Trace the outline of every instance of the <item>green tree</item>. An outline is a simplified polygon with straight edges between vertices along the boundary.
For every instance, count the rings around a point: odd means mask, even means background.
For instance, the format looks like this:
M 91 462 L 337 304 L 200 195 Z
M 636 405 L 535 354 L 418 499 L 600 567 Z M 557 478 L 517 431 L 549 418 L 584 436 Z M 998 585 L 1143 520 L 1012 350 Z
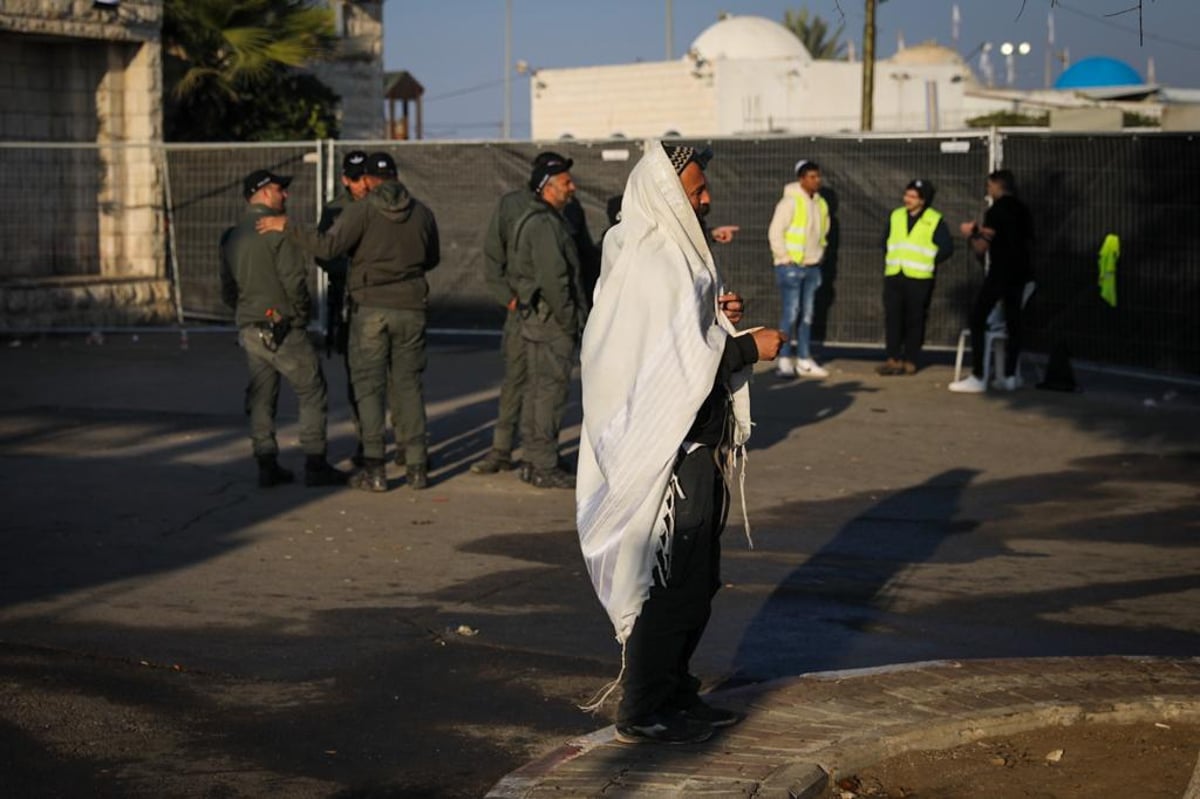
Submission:
M 796 35 L 814 59 L 823 59 L 828 60 L 840 58 L 844 55 L 846 46 L 841 39 L 845 25 L 840 25 L 831 32 L 829 23 L 815 13 L 810 17 L 807 7 L 798 11 L 785 10 L 783 24 Z
M 167 0 L 164 6 L 165 135 L 168 140 L 261 140 L 302 139 L 336 135 L 337 95 L 301 67 L 331 55 L 335 44 L 332 12 L 303 0 Z

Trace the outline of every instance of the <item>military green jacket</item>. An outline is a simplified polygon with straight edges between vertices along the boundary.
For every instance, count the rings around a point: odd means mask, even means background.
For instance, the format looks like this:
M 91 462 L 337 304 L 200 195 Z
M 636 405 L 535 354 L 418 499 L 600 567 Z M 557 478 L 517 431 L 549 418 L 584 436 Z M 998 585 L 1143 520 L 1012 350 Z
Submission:
M 269 321 L 268 310 L 273 309 L 289 320 L 293 328 L 307 327 L 311 311 L 311 300 L 307 283 L 309 261 L 302 250 L 280 233 L 258 234 L 255 224 L 259 218 L 277 213 L 262 205 L 248 205 L 239 224 L 225 231 L 220 242 L 220 272 L 223 301 L 235 310 L 235 319 L 238 326 Z
M 352 300 L 362 305 L 405 310 L 423 310 L 429 293 L 424 274 L 437 266 L 440 260 L 440 247 L 437 227 L 433 214 L 427 207 L 411 196 L 402 183 L 392 180 L 380 184 L 364 198 L 345 207 L 325 233 L 289 223 L 284 234 L 318 258 L 331 259 L 343 255 L 351 257 L 348 284 Z
M 522 189 L 507 193 L 501 197 L 492 216 L 483 242 L 484 278 L 489 291 L 499 304 L 507 306 L 512 297 L 516 296 L 516 285 L 508 271 L 508 256 L 509 240 L 514 226 L 529 208 L 535 197 L 528 189 Z
M 522 215 L 515 224 L 508 252 L 508 267 L 522 313 L 532 313 L 542 320 L 553 319 L 565 333 L 574 337 L 582 331 L 587 313 L 579 280 L 580 268 L 578 252 L 570 230 L 562 216 L 546 203 L 531 196 Z

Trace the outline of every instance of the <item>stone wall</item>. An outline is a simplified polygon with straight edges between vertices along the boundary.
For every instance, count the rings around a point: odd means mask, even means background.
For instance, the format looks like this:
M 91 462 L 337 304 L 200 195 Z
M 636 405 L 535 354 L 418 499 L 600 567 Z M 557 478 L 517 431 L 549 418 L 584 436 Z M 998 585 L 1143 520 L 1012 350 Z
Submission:
M 162 281 L 166 259 L 162 201 L 161 151 L 162 121 L 161 0 L 122 0 L 116 9 L 95 8 L 91 0 L 4 0 L 0 5 L 0 181 L 0 248 L 7 256 L 0 264 L 0 283 L 6 295 L 0 305 L 5 327 L 60 319 L 62 324 L 86 324 L 84 316 L 105 323 L 118 319 L 156 318 L 159 312 L 144 294 L 150 289 L 132 290 L 129 277 L 142 286 Z M 87 277 L 83 288 L 62 283 L 64 278 Z
M 170 324 L 176 320 L 170 282 L 164 279 L 120 278 L 114 279 L 60 278 L 34 281 L 11 281 L 0 283 L 0 331 L 13 332 L 69 327 L 84 327 L 88 328 Z

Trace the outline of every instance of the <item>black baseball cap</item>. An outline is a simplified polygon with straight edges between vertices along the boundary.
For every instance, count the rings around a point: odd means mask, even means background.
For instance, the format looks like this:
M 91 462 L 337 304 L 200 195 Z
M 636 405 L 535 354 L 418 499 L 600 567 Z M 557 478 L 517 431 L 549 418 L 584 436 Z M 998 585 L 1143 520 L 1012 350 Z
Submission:
M 248 174 L 242 181 L 244 198 L 248 199 L 265 186 L 274 183 L 285 189 L 291 182 L 293 177 L 277 175 L 268 170 L 261 169 Z
M 365 167 L 365 174 L 368 175 L 389 178 L 394 178 L 398 175 L 396 164 L 390 155 L 385 152 L 377 152 L 369 155 L 366 160 Z
M 342 163 L 342 172 L 345 177 L 355 180 L 362 177 L 365 172 L 365 168 L 366 162 L 369 156 L 365 151 L 359 150 L 355 150 L 346 154 Z
M 535 164 L 532 169 L 529 183 L 530 189 L 536 193 L 541 191 L 552 176 L 569 171 L 573 165 L 573 160 L 559 157 L 549 157 L 539 161 L 535 158 Z
M 568 170 L 573 167 L 573 160 L 553 151 L 544 151 L 537 154 L 530 164 L 535 168 L 550 162 L 561 162 L 565 163 Z

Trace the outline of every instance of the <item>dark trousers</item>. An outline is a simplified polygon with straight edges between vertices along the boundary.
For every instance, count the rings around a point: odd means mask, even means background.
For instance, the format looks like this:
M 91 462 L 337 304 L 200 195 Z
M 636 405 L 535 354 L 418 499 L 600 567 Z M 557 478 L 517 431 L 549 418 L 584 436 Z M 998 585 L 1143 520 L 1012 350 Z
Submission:
M 934 284 L 934 279 L 916 279 L 900 274 L 885 277 L 884 294 L 886 354 L 889 359 L 908 361 L 916 363 L 922 347 L 928 308 Z
M 239 336 L 247 358 L 250 379 L 245 393 L 245 408 L 250 420 L 253 455 L 258 456 L 276 455 L 279 450 L 275 434 L 275 422 L 281 377 L 291 385 L 299 401 L 299 432 L 301 447 L 307 455 L 324 455 L 326 448 L 327 388 L 315 349 L 304 330 L 292 328 L 274 352 L 263 343 L 258 327 L 248 326 L 239 329 Z
M 1008 338 L 1005 361 L 1005 376 L 1014 375 L 1022 343 L 1022 332 L 1021 317 L 1024 288 L 1027 280 L 1023 278 L 1010 278 L 996 273 L 994 267 L 986 278 L 977 296 L 969 319 L 972 347 L 972 372 L 981 380 L 984 372 L 984 344 L 988 317 L 997 302 L 1002 302 Z
M 522 321 L 521 328 L 527 373 L 520 411 L 520 426 L 525 461 L 538 470 L 553 470 L 558 465 L 558 440 L 568 400 L 574 348 L 574 339 L 562 330 L 553 320 L 541 321 L 531 317 Z
M 676 499 L 675 526 L 668 577 L 664 585 L 657 576 L 626 644 L 622 699 L 618 708 L 618 723 L 634 722 L 654 713 L 668 714 L 695 704 L 701 681 L 690 673 L 690 660 L 710 619 L 712 598 L 720 586 L 720 536 L 724 523 L 724 511 L 727 498 L 724 482 L 714 460 L 714 449 L 704 446 L 680 458 L 675 472 L 684 496 Z
M 514 449 L 521 416 L 523 400 L 528 373 L 526 349 L 521 333 L 521 319 L 516 311 L 508 311 L 502 334 L 501 347 L 505 370 L 500 390 L 498 414 L 493 436 L 493 449 L 509 453 Z

